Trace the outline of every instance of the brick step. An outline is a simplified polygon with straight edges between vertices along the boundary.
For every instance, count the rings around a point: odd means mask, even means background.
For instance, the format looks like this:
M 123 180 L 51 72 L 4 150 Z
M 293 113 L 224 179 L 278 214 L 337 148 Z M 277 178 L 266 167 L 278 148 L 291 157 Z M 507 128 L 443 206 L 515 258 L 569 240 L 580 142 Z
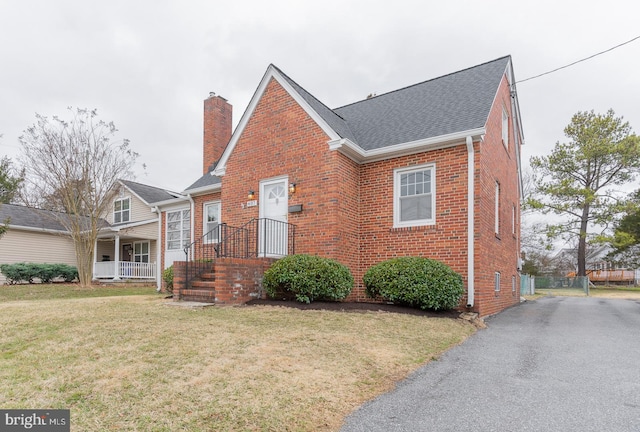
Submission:
M 214 281 L 215 279 L 215 273 L 213 272 L 208 272 L 200 275 L 199 278 L 203 280 L 207 280 Z
M 191 282 L 191 286 L 193 289 L 214 290 L 215 290 L 215 281 L 213 280 L 195 280 Z
M 189 289 L 181 291 L 181 300 L 186 301 L 191 301 L 211 303 L 215 303 L 215 291 L 206 289 Z

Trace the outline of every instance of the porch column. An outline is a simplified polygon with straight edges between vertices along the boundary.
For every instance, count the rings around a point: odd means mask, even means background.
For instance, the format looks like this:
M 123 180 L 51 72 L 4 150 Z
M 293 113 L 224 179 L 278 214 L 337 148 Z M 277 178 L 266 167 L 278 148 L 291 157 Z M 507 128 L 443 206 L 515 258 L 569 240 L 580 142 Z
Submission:
M 96 279 L 96 270 L 95 270 L 97 259 L 97 247 L 98 243 L 97 238 L 94 244 L 93 260 L 92 269 L 92 280 Z
M 119 269 L 119 263 L 120 259 L 119 255 L 120 249 L 120 243 L 119 234 L 115 234 L 115 249 L 114 253 L 115 269 L 115 275 L 113 279 L 114 280 L 120 280 Z

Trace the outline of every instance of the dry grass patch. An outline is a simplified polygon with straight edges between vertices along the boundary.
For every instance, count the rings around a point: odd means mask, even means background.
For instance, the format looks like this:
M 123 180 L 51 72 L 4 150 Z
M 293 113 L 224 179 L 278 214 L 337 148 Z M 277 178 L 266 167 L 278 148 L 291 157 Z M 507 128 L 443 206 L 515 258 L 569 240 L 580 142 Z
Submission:
M 474 326 L 459 320 L 387 313 L 353 313 L 288 309 L 269 306 L 186 309 L 166 306 L 164 301 L 151 296 L 4 302 L 0 304 L 0 325 L 4 332 L 0 344 L 0 408 L 71 408 L 72 430 L 93 431 L 116 430 L 158 431 L 297 431 L 338 430 L 345 416 L 365 401 L 393 387 L 395 382 L 451 346 L 459 343 L 474 331 Z

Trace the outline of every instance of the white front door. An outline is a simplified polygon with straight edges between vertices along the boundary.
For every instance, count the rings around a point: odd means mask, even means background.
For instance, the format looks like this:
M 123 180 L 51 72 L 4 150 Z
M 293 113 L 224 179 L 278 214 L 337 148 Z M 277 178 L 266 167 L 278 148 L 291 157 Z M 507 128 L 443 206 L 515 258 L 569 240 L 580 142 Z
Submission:
M 288 204 L 288 181 L 285 177 L 280 179 L 268 180 L 260 182 L 260 223 L 258 241 L 259 239 L 258 251 L 260 256 L 282 256 L 287 255 L 287 248 L 288 230 L 287 226 Z

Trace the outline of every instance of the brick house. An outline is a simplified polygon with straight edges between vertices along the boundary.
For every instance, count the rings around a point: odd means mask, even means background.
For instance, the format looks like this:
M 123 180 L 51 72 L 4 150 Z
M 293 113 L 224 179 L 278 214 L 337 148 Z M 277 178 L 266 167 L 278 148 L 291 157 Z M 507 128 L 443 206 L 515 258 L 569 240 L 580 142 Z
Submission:
M 523 137 L 511 57 L 507 56 L 476 66 L 331 110 L 275 66 L 269 65 L 235 131 L 231 134 L 231 107 L 224 98 L 212 94 L 205 102 L 203 176 L 184 191 L 186 199 L 162 205 L 165 265 L 181 258 L 170 258 L 172 252 L 216 228 L 215 238 L 202 242 L 210 244 L 233 238 L 235 243 L 255 242 L 253 256 L 276 257 L 292 252 L 314 254 L 335 259 L 348 266 L 357 282 L 348 301 L 367 301 L 361 277 L 370 266 L 397 256 L 421 256 L 441 260 L 464 277 L 465 291 L 460 308 L 490 315 L 519 302 L 520 210 L 521 190 L 520 153 Z M 237 288 L 235 297 L 226 297 L 226 301 L 245 301 L 248 293 L 259 296 L 259 275 L 268 264 L 256 259 L 240 277 L 241 262 L 236 258 L 215 259 L 215 269 L 235 266 L 236 278 L 216 278 L 216 291 L 231 283 Z M 247 238 L 237 241 L 241 230 L 248 230 Z M 177 297 L 185 298 L 186 291 L 177 290 Z M 275 221 L 273 225 L 266 226 L 263 221 Z M 221 232 L 220 227 L 237 227 Z

